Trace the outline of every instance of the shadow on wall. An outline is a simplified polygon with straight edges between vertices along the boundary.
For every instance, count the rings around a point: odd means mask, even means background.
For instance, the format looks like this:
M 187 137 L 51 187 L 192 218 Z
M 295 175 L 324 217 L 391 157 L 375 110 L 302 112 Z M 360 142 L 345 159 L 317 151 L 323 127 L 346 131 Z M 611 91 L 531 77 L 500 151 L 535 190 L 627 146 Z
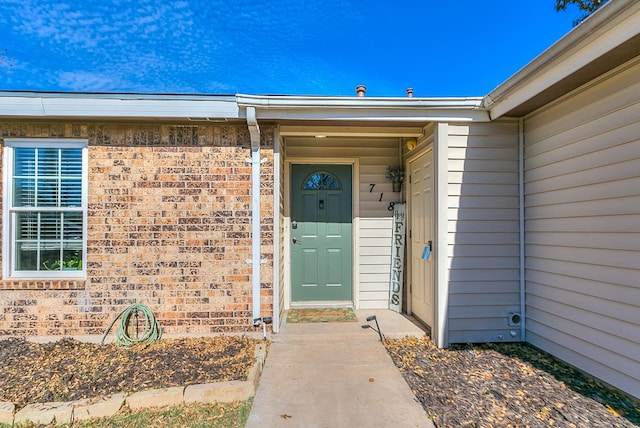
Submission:
M 518 129 L 518 122 L 504 122 L 459 125 L 449 124 L 448 168 L 449 186 L 448 209 L 450 235 L 453 246 L 449 286 L 448 327 L 450 343 L 512 342 L 521 341 L 520 328 L 519 245 Z

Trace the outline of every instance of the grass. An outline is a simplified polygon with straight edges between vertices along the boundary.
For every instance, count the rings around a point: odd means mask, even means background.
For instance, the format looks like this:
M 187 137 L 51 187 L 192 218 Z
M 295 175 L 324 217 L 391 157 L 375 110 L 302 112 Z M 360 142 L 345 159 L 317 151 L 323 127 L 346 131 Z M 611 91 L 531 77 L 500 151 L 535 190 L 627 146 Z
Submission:
M 246 401 L 228 404 L 217 403 L 205 405 L 197 404 L 147 409 L 143 411 L 133 412 L 126 408 L 121 409 L 115 416 L 76 422 L 72 425 L 66 424 L 53 424 L 48 426 L 63 428 L 71 427 L 78 428 L 88 427 L 95 428 L 132 428 L 167 427 L 204 428 L 212 427 L 225 428 L 236 428 L 245 426 L 251 409 L 253 398 Z M 17 424 L 14 428 L 34 428 L 43 426 L 36 424 Z M 0 424 L 0 428 L 10 428 L 10 425 Z

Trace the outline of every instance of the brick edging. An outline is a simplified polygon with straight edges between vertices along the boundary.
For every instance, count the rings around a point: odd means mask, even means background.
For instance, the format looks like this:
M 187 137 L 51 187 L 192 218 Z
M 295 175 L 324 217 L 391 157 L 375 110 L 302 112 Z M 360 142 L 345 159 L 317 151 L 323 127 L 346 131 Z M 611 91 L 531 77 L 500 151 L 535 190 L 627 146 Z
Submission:
M 28 405 L 16 412 L 14 403 L 0 402 L 0 423 L 11 425 L 28 421 L 39 424 L 51 424 L 54 420 L 59 424 L 100 417 L 110 417 L 117 413 L 123 405 L 127 405 L 130 409 L 135 410 L 146 408 L 195 403 L 203 403 L 244 401 L 255 395 L 256 390 L 266 357 L 266 344 L 260 343 L 255 346 L 255 361 L 249 370 L 245 381 L 231 381 L 192 385 L 150 390 L 135 392 L 130 394 L 120 393 L 101 398 L 97 402 L 93 399 L 84 399 L 68 402 L 58 402 L 36 403 Z

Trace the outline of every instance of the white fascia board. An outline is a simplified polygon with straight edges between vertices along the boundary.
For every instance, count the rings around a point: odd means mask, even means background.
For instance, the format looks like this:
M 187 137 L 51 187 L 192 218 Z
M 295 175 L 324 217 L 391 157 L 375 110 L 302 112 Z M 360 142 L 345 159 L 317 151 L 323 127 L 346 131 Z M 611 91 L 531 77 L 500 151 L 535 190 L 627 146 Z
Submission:
M 583 22 L 507 80 L 484 97 L 483 105 L 490 113 L 492 119 L 499 118 L 507 112 L 532 98 L 640 33 L 640 3 L 636 0 L 618 0 L 609 2 L 593 15 Z
M 142 119 L 153 118 L 176 119 L 188 119 L 201 121 L 239 118 L 239 110 L 235 101 L 235 97 L 186 96 L 122 95 L 66 94 L 24 94 L 0 93 L 0 117 L 9 118 L 89 118 L 112 119 Z
M 465 122 L 474 121 L 489 122 L 488 112 L 481 110 L 445 110 L 405 110 L 398 109 L 378 110 L 336 109 L 331 110 L 319 109 L 302 109 L 262 110 L 256 107 L 258 119 L 267 120 L 309 120 L 333 122 L 359 121 L 364 122 L 391 122 L 420 124 L 426 122 Z
M 482 107 L 482 97 L 464 98 L 388 98 L 344 97 L 328 97 L 314 96 L 310 97 L 292 96 L 270 96 L 236 95 L 239 108 L 256 107 L 257 118 L 271 120 L 285 119 L 290 120 L 349 121 L 357 120 L 365 121 L 414 122 L 418 123 L 426 121 L 489 121 L 488 114 Z
M 417 98 L 401 97 L 342 97 L 320 96 L 268 96 L 237 94 L 236 99 L 240 107 L 253 106 L 263 108 L 312 108 L 316 107 L 333 108 L 345 107 L 370 108 L 397 108 L 401 107 L 412 108 L 418 107 L 427 108 L 477 108 L 481 106 L 482 97 Z

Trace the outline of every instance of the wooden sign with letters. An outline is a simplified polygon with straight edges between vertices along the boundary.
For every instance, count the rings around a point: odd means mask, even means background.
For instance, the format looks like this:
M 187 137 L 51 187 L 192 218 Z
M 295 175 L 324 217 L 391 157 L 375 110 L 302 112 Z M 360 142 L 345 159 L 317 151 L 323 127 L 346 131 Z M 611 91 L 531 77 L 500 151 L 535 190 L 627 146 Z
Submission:
M 395 203 L 393 209 L 392 245 L 391 262 L 389 309 L 401 313 L 403 290 L 403 281 L 404 259 L 406 241 L 406 205 L 403 203 Z

